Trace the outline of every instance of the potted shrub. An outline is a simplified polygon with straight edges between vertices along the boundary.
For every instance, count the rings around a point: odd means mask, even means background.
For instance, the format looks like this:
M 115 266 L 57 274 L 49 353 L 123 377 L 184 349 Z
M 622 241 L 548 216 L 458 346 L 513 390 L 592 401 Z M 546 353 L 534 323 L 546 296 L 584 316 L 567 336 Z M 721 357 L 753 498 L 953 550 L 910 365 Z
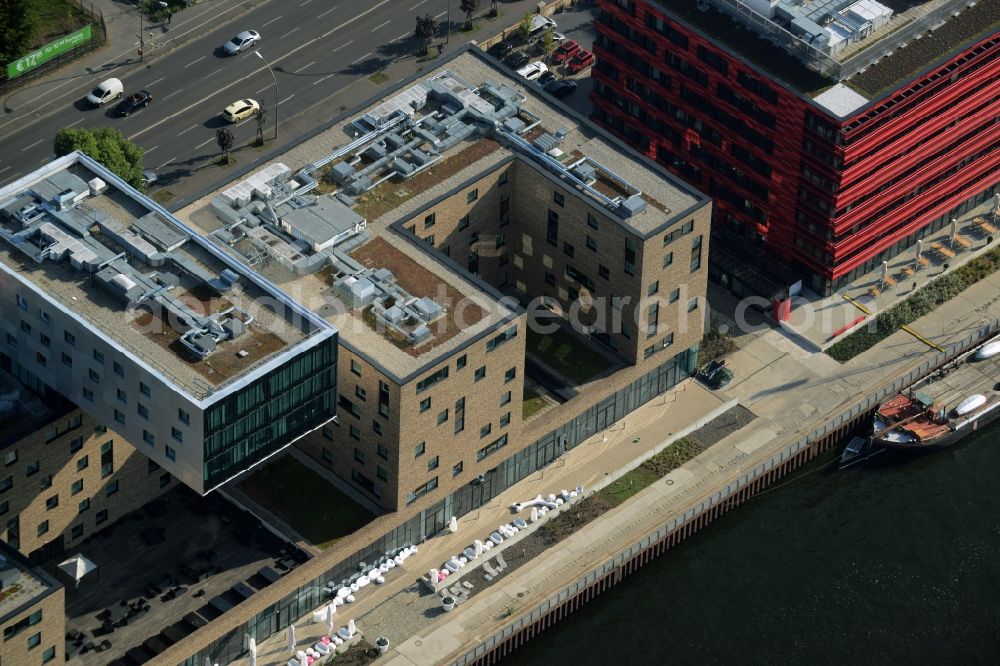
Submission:
M 383 636 L 379 636 L 375 641 L 375 646 L 379 654 L 384 654 L 388 651 L 389 645 L 389 640 Z
M 456 604 L 455 600 L 452 596 L 448 595 L 443 597 L 442 600 L 443 607 L 445 611 L 449 611 L 453 610 Z

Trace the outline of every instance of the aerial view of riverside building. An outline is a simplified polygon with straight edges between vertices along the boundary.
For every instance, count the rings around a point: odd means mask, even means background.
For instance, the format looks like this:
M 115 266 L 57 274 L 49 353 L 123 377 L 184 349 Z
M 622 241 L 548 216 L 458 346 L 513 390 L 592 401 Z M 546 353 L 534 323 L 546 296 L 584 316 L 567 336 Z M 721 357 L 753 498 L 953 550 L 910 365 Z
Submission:
M 0 662 L 75 666 L 318 666 L 324 663 L 489 666 L 517 651 L 520 663 L 737 660 L 915 661 L 947 649 L 970 664 L 995 651 L 995 610 L 966 592 L 994 579 L 995 536 L 964 513 L 1000 511 L 988 486 L 1000 403 L 1000 269 L 997 127 L 1000 0 L 572 0 L 479 2 L 371 3 L 363 7 L 227 0 L 77 6 L 68 0 L 25 0 L 25 7 L 72 6 L 62 27 L 45 18 L 15 46 L 0 45 L 5 112 L 0 129 Z M 857 642 L 831 639 L 857 608 L 877 609 Z M 939 637 L 957 621 L 974 640 L 961 647 Z M 927 519 L 950 527 L 941 550 L 923 527 Z M 802 620 L 795 643 L 788 642 L 787 609 Z M 613 602 L 577 611 L 614 587 Z M 932 597 L 941 612 L 911 618 Z M 20 25 L 19 13 L 0 7 L 0 21 Z M 877 494 L 884 508 L 858 512 Z
M 929 0 L 922 2 L 751 0 L 597 0 L 593 118 L 713 198 L 716 236 L 713 277 L 742 293 L 753 290 L 756 276 L 739 285 L 745 262 L 738 261 L 746 242 L 799 271 L 806 287 L 828 296 L 990 198 L 996 192 L 1000 153 L 997 147 L 998 113 L 996 3 L 961 0 Z

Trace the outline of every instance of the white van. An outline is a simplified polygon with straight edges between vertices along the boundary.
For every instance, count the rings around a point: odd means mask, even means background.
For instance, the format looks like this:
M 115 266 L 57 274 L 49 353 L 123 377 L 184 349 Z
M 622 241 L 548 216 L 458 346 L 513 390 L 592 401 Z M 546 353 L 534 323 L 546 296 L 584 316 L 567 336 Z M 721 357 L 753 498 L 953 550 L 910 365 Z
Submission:
M 87 101 L 95 106 L 101 106 L 109 102 L 119 98 L 123 95 L 123 84 L 118 78 L 109 78 L 98 85 L 87 97 Z

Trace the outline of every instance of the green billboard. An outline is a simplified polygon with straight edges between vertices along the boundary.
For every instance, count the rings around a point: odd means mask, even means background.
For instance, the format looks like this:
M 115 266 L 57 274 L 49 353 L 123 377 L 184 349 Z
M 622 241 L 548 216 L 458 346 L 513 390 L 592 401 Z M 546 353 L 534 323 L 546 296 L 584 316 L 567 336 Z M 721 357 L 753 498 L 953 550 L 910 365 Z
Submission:
M 73 48 L 91 41 L 91 28 L 89 24 L 79 30 L 47 44 L 38 50 L 16 60 L 7 66 L 7 73 L 8 79 L 12 79 L 25 73 L 47 61 Z

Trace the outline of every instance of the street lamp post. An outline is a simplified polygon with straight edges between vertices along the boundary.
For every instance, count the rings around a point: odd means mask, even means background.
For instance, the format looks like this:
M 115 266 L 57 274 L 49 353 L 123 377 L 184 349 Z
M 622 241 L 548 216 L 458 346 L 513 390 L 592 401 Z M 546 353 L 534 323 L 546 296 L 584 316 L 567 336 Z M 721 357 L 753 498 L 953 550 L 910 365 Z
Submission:
M 255 55 L 259 58 L 264 61 L 273 79 L 275 91 L 275 141 L 278 137 L 278 115 L 279 111 L 278 106 L 279 106 L 278 97 L 278 86 L 276 77 L 273 70 L 268 62 L 258 51 L 254 51 Z
M 451 22 L 450 16 L 451 4 L 452 4 L 451 0 L 448 0 L 447 14 L 446 17 L 447 25 L 446 44 L 450 44 Z

